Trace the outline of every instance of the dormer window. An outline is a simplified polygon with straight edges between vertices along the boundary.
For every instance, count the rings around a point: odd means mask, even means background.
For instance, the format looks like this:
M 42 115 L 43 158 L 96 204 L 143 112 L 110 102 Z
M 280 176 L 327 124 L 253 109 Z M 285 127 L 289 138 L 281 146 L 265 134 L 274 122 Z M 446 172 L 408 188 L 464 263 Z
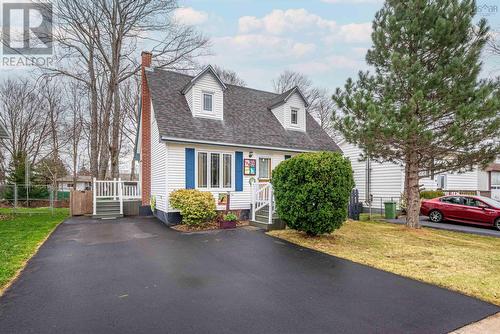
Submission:
M 212 112 L 213 110 L 213 94 L 211 93 L 203 93 L 203 111 L 206 112 Z
M 292 108 L 291 111 L 291 124 L 294 125 L 298 125 L 298 110 L 294 108 Z

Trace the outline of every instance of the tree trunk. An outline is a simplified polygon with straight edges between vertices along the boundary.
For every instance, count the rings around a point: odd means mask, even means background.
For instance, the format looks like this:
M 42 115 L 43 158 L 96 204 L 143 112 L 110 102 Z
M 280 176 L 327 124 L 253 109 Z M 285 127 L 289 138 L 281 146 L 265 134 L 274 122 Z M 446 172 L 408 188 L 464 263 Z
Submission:
M 118 87 L 116 85 L 114 93 L 114 109 L 113 113 L 112 134 L 110 151 L 111 157 L 111 173 L 113 178 L 119 178 L 119 148 L 120 134 L 121 116 L 120 111 L 121 107 L 120 100 L 120 96 Z
M 419 214 L 420 210 L 419 185 L 419 168 L 416 153 L 412 152 L 408 154 L 406 164 L 408 180 L 407 183 L 407 210 L 406 223 L 407 227 L 412 228 L 420 228 Z
M 135 161 L 133 156 L 131 163 L 130 176 L 130 180 L 133 181 L 135 180 Z

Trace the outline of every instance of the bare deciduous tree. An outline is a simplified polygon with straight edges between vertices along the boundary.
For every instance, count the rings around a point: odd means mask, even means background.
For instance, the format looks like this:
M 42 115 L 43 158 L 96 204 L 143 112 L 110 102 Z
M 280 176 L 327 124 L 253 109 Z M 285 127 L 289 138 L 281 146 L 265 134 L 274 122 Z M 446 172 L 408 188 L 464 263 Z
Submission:
M 194 67 L 194 58 L 204 54 L 209 40 L 189 26 L 178 25 L 171 17 L 173 12 L 177 7 L 177 0 L 156 0 L 146 1 L 124 0 L 58 0 L 54 6 L 57 10 L 58 29 L 55 35 L 55 40 L 61 51 L 57 67 L 46 69 L 49 75 L 63 75 L 83 83 L 88 91 L 90 104 L 89 108 L 90 166 L 92 174 L 101 178 L 105 178 L 111 164 L 111 176 L 117 177 L 119 173 L 120 140 L 123 117 L 121 102 L 120 86 L 139 71 L 139 45 L 147 45 L 153 53 L 156 66 L 174 69 L 189 69 Z
M 241 86 L 245 87 L 246 85 L 245 81 L 241 78 L 240 78 L 236 72 L 228 69 L 225 69 L 220 66 L 214 65 L 213 67 L 216 73 L 219 77 L 224 83 L 234 85 Z

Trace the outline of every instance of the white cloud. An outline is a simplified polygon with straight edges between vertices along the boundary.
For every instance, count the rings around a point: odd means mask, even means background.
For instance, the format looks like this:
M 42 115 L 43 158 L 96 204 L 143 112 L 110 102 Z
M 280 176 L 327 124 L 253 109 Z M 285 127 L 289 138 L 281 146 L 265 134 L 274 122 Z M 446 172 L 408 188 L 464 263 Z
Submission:
M 214 38 L 213 40 L 219 53 L 222 52 L 229 52 L 230 54 L 247 57 L 264 59 L 269 58 L 276 58 L 291 57 L 300 58 L 314 51 L 316 47 L 314 43 L 303 43 L 295 41 L 289 38 L 284 38 L 277 36 L 271 36 L 263 34 L 240 34 L 240 35 L 217 38 Z
M 299 63 L 292 65 L 293 69 L 297 70 L 297 71 L 309 74 L 326 73 L 334 69 L 338 69 L 359 70 L 364 69 L 368 66 L 362 59 L 358 59 L 341 55 L 332 55 L 320 60 L 312 61 L 303 63 Z
M 178 23 L 186 25 L 198 25 L 204 23 L 208 20 L 208 14 L 202 11 L 198 11 L 190 7 L 182 7 L 175 10 L 174 14 L 174 18 Z
M 371 37 L 372 27 L 372 23 L 368 22 L 369 23 L 354 23 L 350 24 L 342 25 L 339 30 L 339 34 L 343 39 L 344 41 L 349 42 L 365 42 L 370 41 Z
M 298 9 L 278 10 L 273 10 L 273 11 L 261 18 L 258 18 L 254 16 L 244 16 L 239 19 L 239 31 L 242 33 L 248 33 L 263 30 L 268 33 L 277 35 L 307 29 L 313 30 L 318 28 L 323 29 L 336 29 L 336 21 L 324 19 L 317 15 L 310 13 L 304 9 Z

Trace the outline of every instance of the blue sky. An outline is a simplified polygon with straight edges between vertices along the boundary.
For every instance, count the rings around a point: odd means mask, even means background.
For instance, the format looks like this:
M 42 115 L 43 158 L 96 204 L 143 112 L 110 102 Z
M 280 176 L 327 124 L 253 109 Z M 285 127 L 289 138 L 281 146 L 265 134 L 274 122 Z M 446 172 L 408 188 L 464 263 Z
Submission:
M 267 90 L 271 89 L 271 80 L 285 69 L 300 71 L 308 75 L 313 81 L 315 85 L 327 88 L 332 91 L 337 87 L 343 85 L 348 77 L 356 76 L 358 71 L 367 68 L 363 57 L 371 44 L 370 39 L 371 23 L 376 12 L 384 2 L 380 0 L 287 0 L 253 0 L 185 0 L 180 2 L 181 7 L 175 15 L 179 20 L 196 26 L 211 38 L 213 56 L 206 58 L 205 62 L 219 65 L 236 71 L 246 81 L 248 86 Z M 500 68 L 500 61 L 487 57 L 484 75 L 500 74 L 495 68 Z M 500 31 L 500 12 L 486 15 L 493 29 Z M 485 0 L 484 4 L 496 5 L 496 1 Z M 478 6 L 484 3 L 478 0 Z
M 367 66 L 364 60 L 365 53 L 370 46 L 371 23 L 377 10 L 382 6 L 384 0 L 211 0 L 179 0 L 180 7 L 173 16 L 182 23 L 190 24 L 207 35 L 212 41 L 212 55 L 201 59 L 202 63 L 211 63 L 236 71 L 246 82 L 249 87 L 271 91 L 271 80 L 287 69 L 301 72 L 310 77 L 315 85 L 327 89 L 331 92 L 337 87 L 343 85 L 348 77 L 356 76 L 359 70 L 366 70 Z M 478 6 L 483 10 L 477 17 L 486 17 L 493 31 L 500 32 L 500 3 L 496 0 L 478 0 Z M 483 76 L 500 76 L 500 56 L 494 57 L 485 53 Z M 32 69 L 24 68 L 4 68 L 0 68 L 0 78 L 24 75 Z M 498 7 L 492 12 L 487 14 L 487 8 Z

